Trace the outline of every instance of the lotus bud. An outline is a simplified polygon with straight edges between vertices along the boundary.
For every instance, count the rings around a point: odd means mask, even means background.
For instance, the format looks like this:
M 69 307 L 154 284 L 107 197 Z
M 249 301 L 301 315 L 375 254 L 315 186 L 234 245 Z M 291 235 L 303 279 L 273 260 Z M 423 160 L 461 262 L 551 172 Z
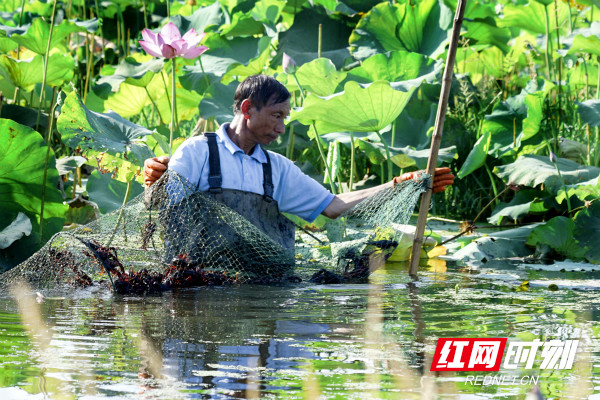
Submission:
M 555 154 L 551 151 L 550 150 L 550 154 L 549 156 L 550 162 L 552 162 L 554 164 L 558 163 L 557 162 L 557 158 Z
M 193 6 L 197 5 L 197 4 L 196 0 L 188 0 L 188 5 Z
M 295 61 L 289 56 L 285 53 L 283 53 L 283 57 L 282 64 L 283 70 L 288 74 L 293 74 L 295 73 L 297 69 L 297 65 Z

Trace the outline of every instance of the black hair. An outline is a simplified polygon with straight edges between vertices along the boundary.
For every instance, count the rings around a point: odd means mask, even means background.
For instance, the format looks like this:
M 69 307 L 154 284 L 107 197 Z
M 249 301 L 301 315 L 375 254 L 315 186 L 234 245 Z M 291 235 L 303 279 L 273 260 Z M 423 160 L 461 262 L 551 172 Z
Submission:
M 264 106 L 270 104 L 276 104 L 284 102 L 291 97 L 289 91 L 279 82 L 270 75 L 258 75 L 250 76 L 238 85 L 234 97 L 233 111 L 235 115 L 241 112 L 241 104 L 245 99 L 249 99 L 252 105 L 259 111 Z

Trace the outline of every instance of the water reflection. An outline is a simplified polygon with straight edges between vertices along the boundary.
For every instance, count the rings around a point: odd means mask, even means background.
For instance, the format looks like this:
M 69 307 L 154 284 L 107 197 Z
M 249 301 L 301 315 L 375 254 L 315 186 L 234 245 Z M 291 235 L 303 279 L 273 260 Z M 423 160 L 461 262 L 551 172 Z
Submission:
M 516 371 L 520 374 L 541 375 L 540 391 L 546 396 L 571 396 L 582 399 L 592 394 L 600 384 L 594 373 L 600 360 L 597 350 L 599 294 L 598 290 L 550 290 L 543 285 L 523 287 L 524 279 L 556 279 L 552 276 L 504 265 L 485 269 L 461 268 L 436 264 L 424 268 L 417 281 L 409 278 L 401 265 L 391 265 L 374 273 L 369 284 L 277 287 L 259 286 L 193 289 L 144 298 L 113 296 L 104 291 L 66 290 L 46 293 L 38 306 L 34 292 L 19 288 L 19 295 L 30 303 L 15 303 L 14 298 L 0 298 L 1 395 L 21 390 L 54 398 L 218 398 L 296 397 L 351 398 L 377 397 L 408 398 L 452 398 L 486 392 L 497 398 L 522 398 L 531 388 L 527 385 L 476 387 L 465 384 L 465 374 L 428 372 L 437 337 L 507 337 L 517 340 L 582 338 L 581 350 L 572 371 Z M 568 276 L 572 281 L 590 279 L 589 272 Z M 38 316 L 25 316 L 35 308 Z M 18 320 L 19 309 L 25 322 Z

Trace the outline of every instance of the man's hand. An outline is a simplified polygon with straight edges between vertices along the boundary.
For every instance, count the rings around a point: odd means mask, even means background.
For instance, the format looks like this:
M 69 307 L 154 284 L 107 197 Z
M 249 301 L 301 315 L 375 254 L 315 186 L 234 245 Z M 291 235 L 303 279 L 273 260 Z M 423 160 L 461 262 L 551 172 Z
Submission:
M 433 184 L 433 193 L 443 192 L 446 188 L 446 187 L 452 185 L 454 181 L 454 175 L 450 173 L 452 171 L 447 166 L 442 168 L 436 168 L 434 173 Z M 424 171 L 414 171 L 412 172 L 406 173 L 396 177 L 393 179 L 394 185 L 408 180 L 417 178 Z
M 166 156 L 160 156 L 162 157 L 157 157 L 146 159 L 144 163 L 144 181 L 145 185 L 149 187 L 160 178 L 167 169 L 170 158 Z

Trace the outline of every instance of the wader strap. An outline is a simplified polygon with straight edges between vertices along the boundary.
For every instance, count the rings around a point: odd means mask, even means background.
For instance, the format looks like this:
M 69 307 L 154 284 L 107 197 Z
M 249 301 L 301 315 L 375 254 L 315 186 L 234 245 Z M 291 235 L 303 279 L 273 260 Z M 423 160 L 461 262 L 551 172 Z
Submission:
M 272 181 L 272 174 L 271 163 L 270 158 L 266 150 L 262 149 L 267 161 L 266 163 L 262 164 L 263 168 L 263 181 L 264 195 L 267 200 L 272 201 L 273 199 L 273 195 L 274 187 Z
M 216 133 L 212 132 L 204 133 L 204 135 L 207 139 L 209 148 L 209 178 L 208 176 L 209 190 L 210 192 L 217 193 L 222 191 L 222 178 L 220 166 L 220 160 L 217 142 L 216 137 L 217 137 Z

